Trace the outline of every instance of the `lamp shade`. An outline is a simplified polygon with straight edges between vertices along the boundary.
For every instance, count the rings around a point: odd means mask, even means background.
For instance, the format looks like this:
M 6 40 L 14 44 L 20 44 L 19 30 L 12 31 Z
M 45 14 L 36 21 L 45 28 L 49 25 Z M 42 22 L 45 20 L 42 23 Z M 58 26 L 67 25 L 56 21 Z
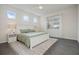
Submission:
M 16 23 L 9 23 L 8 25 L 8 29 L 12 29 L 10 30 L 15 29 L 16 29 Z

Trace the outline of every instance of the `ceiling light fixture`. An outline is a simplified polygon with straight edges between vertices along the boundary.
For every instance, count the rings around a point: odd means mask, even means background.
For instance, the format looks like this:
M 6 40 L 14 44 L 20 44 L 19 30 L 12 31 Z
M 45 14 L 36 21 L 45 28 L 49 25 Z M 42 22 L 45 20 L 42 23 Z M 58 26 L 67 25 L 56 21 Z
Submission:
M 39 9 L 43 9 L 43 7 L 41 6 L 39 6 Z

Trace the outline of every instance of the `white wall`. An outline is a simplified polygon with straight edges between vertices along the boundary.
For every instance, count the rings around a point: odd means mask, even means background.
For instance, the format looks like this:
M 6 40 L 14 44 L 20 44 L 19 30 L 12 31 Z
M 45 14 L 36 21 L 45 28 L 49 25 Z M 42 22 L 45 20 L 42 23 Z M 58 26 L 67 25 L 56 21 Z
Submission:
M 20 28 L 33 28 L 37 29 L 40 28 L 39 21 L 39 16 L 36 15 L 22 10 L 16 8 L 8 5 L 0 5 L 0 43 L 7 42 L 7 37 L 8 27 L 8 23 L 15 22 L 17 23 L 17 30 L 16 28 L 17 32 L 18 33 Z M 16 12 L 16 19 L 14 20 L 10 20 L 8 19 L 6 14 L 7 10 L 11 10 Z M 25 15 L 30 17 L 29 21 L 30 19 L 31 21 L 28 23 L 30 24 L 24 25 L 24 23 L 22 21 L 22 16 Z M 37 25 L 36 26 L 37 28 L 34 27 L 33 22 L 32 24 L 32 19 L 33 17 L 37 17 L 38 21 Z
M 77 37 L 77 31 L 76 33 L 77 27 L 76 22 L 77 24 L 77 20 L 76 17 L 77 19 L 76 15 L 77 17 L 76 11 L 76 7 L 72 7 L 74 8 L 69 8 L 68 10 L 64 10 L 62 16 L 62 22 L 63 20 L 62 24 L 63 22 L 62 27 L 62 37 L 65 38 L 72 39 L 76 40 L 77 39 L 76 35 Z
M 0 43 L 5 42 L 7 41 L 6 37 L 6 33 L 7 27 L 6 29 L 7 25 L 6 24 L 7 22 L 4 18 L 3 20 L 3 15 L 2 10 L 3 12 L 2 8 L 3 8 L 1 5 L 0 12 Z
M 71 7 L 64 9 L 60 11 L 58 11 L 46 16 L 46 17 L 50 17 L 55 15 L 59 15 L 62 16 L 62 38 L 66 38 L 76 40 L 77 39 L 76 35 L 77 37 L 77 31 L 76 33 L 77 27 L 77 23 L 76 25 L 77 21 L 77 18 L 76 20 L 77 16 L 77 9 L 76 8 L 78 7 L 74 6 L 72 7 Z M 42 28 L 44 28 L 46 26 L 44 24 L 43 26 Z M 43 25 L 44 23 L 43 24 L 44 20 L 42 23 Z
M 47 31 L 47 24 L 46 17 L 41 16 L 40 19 L 40 21 L 41 31 Z
M 79 43 L 79 5 L 77 6 L 78 8 L 78 17 L 77 26 L 78 24 L 77 29 L 78 29 L 77 32 L 78 30 L 77 35 L 77 39 Z

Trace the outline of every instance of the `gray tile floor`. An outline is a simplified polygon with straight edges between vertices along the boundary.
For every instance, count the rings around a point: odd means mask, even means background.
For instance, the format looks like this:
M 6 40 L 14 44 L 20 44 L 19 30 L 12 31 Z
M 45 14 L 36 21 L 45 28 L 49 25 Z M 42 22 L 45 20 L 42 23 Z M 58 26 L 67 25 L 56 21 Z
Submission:
M 56 43 L 49 48 L 44 54 L 45 55 L 79 55 L 79 43 L 77 41 L 65 39 L 59 39 Z M 8 43 L 2 43 L 4 44 L 0 44 L 0 55 L 18 55 L 10 46 Z
M 1 44 L 0 45 L 0 55 L 17 55 L 17 53 L 12 49 L 8 43 L 3 43 Z
M 49 50 L 47 49 L 49 48 L 55 43 L 59 40 L 58 39 L 54 39 L 52 38 L 51 40 L 51 38 L 47 40 L 33 48 L 32 50 L 28 48 L 22 43 L 18 41 L 14 42 L 7 44 L 9 43 L 4 43 L 0 44 L 0 55 L 42 55 L 46 52 L 45 51 Z M 41 49 L 40 50 L 40 48 L 41 48 Z
M 79 55 L 79 43 L 77 41 L 65 39 L 59 39 L 59 41 L 57 42 L 47 50 L 44 54 L 45 55 Z

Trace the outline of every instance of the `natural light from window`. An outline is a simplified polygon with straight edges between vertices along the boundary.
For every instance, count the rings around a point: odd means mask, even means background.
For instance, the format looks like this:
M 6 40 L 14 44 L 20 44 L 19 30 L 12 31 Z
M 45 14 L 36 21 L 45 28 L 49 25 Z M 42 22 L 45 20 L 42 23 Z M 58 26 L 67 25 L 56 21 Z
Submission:
M 10 19 L 15 19 L 16 17 L 16 13 L 12 11 L 8 10 L 7 13 L 7 17 Z
M 34 18 L 33 21 L 35 23 L 37 23 L 37 18 Z
M 29 17 L 27 16 L 23 16 L 23 20 L 27 22 L 29 21 Z

